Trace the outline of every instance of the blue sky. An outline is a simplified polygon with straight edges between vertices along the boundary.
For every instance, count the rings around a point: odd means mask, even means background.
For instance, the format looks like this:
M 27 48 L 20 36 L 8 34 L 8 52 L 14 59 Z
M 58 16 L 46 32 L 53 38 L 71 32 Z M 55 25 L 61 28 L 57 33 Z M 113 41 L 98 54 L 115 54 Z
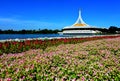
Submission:
M 74 24 L 77 19 L 78 15 L 78 10 L 81 9 L 82 13 L 82 17 L 85 22 L 90 25 L 100 27 L 104 27 L 108 28 L 110 26 L 115 26 L 120 27 L 120 0 L 0 0 L 0 29 L 4 30 L 9 29 L 17 30 L 26 29 L 46 29 L 44 28 L 51 29 L 61 29 L 66 26 L 68 26 Z

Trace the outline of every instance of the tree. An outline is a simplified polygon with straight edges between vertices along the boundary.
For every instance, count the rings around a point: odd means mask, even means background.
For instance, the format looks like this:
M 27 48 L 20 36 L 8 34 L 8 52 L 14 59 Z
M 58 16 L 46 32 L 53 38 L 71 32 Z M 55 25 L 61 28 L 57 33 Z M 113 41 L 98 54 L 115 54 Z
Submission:
M 109 29 L 109 33 L 117 33 L 115 32 L 119 29 L 115 26 L 110 26 Z

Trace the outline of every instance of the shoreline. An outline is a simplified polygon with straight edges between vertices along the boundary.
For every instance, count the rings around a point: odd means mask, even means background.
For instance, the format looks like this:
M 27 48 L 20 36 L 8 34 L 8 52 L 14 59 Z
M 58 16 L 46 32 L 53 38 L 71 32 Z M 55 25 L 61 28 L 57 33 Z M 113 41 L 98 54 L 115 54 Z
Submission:
M 64 39 L 68 38 L 66 39 L 71 38 L 86 38 L 93 37 L 97 37 L 110 36 L 120 36 L 120 34 L 116 34 L 112 35 L 88 35 L 90 36 L 86 35 L 82 36 L 80 35 L 76 36 L 78 35 L 74 36 L 62 37 L 46 37 L 32 38 L 21 39 L 17 38 L 15 39 L 10 39 L 0 40 L 0 42 L 4 42 L 2 43 L 7 42 L 15 41 L 19 42 L 29 40 L 45 40 L 58 39 Z

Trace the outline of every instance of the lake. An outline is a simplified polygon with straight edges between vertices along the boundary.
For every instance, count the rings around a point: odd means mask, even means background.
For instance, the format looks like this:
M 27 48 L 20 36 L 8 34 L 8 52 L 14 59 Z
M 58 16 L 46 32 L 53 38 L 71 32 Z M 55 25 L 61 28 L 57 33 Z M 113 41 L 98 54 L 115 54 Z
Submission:
M 78 36 L 79 35 L 75 36 L 77 35 L 72 36 L 74 35 L 69 36 L 67 35 L 53 34 L 0 34 L 0 40 L 14 39 L 22 39 L 35 38 L 45 38 L 58 37 L 83 37 L 88 36 L 86 37 L 90 36 L 94 36 L 93 35 L 80 35 Z M 95 34 L 94 37 L 95 36 L 96 36 Z
M 21 39 L 34 38 L 42 38 L 49 37 L 47 38 L 52 37 L 65 37 L 63 35 L 55 34 L 0 34 L 0 40 L 13 39 Z

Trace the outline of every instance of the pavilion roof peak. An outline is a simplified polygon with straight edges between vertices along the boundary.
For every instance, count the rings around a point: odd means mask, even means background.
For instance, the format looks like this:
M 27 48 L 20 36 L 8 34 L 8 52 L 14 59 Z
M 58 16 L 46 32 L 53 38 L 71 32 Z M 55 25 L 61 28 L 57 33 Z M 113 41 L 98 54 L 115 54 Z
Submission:
M 86 24 L 83 20 L 81 14 L 81 10 L 79 10 L 79 15 L 77 21 L 72 25 L 75 26 L 90 26 Z

